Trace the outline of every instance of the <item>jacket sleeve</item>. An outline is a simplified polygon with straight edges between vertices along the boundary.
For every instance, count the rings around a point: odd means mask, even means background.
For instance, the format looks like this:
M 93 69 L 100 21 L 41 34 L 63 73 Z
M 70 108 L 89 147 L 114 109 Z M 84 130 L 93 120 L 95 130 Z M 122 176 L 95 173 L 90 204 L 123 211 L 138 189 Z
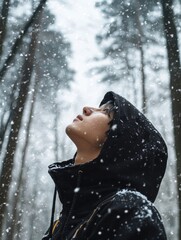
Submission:
M 97 239 L 102 240 L 162 240 L 166 240 L 166 236 L 163 224 L 159 214 L 153 204 L 146 199 L 131 193 L 120 195 L 119 194 L 110 202 L 104 206 L 100 208 L 94 217 L 88 224 L 85 233 L 84 239 L 93 240 Z

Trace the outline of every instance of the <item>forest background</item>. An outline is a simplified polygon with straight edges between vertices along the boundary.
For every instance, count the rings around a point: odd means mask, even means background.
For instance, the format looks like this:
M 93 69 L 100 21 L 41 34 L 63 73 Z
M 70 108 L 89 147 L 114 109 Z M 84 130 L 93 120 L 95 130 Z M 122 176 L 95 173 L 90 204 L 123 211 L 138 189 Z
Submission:
M 168 240 L 181 240 L 181 90 L 181 66 L 180 61 L 181 39 L 181 0 L 161 0 L 118 0 L 90 1 L 78 0 L 74 1 L 56 0 L 2 0 L 0 4 L 0 136 L 0 172 L 0 235 L 2 240 L 15 240 L 24 239 L 29 240 L 40 239 L 49 225 L 53 192 L 53 183 L 47 172 L 47 166 L 55 161 L 61 161 L 71 158 L 76 150 L 64 132 L 65 126 L 74 119 L 77 114 L 82 112 L 82 107 L 86 105 L 97 106 L 107 90 L 112 90 L 127 98 L 145 114 L 162 134 L 167 144 L 169 153 L 167 169 L 155 204 L 161 214 L 165 225 Z M 57 219 L 62 206 L 57 201 L 56 212 Z

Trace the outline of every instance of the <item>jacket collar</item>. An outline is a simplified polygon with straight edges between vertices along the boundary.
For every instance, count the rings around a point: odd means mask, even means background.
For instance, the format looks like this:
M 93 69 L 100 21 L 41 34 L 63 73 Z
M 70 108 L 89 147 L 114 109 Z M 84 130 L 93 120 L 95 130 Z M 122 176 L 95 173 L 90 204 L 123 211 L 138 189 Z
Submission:
M 111 183 L 113 183 L 110 179 L 108 171 L 102 167 L 98 157 L 98 159 L 92 161 L 87 163 L 78 165 L 74 165 L 74 158 L 67 161 L 54 163 L 49 166 L 49 173 L 54 181 L 59 195 L 60 200 L 63 206 L 63 213 L 67 213 L 71 208 L 71 215 L 79 216 L 83 217 L 87 215 L 92 210 L 104 199 L 115 193 L 118 189 Z M 101 175 L 104 174 L 104 177 Z

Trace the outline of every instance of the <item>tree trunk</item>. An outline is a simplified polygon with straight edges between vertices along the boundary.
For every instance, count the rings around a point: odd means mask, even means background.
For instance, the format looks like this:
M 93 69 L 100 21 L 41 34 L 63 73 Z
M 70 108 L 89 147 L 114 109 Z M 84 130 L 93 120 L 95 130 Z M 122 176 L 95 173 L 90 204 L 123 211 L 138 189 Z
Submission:
M 133 71 L 133 67 L 129 60 L 129 50 L 131 49 L 126 48 L 125 51 L 126 52 L 125 57 L 126 65 L 128 69 L 128 76 L 132 77 L 131 78 L 131 80 L 129 88 L 131 88 L 132 93 L 133 97 L 133 102 L 136 106 L 137 104 L 137 98 L 136 98 L 138 94 L 137 95 L 136 84 L 136 79 L 135 75 Z
M 141 9 L 140 2 L 138 1 L 136 1 L 136 11 L 135 16 L 136 14 L 136 20 L 138 32 L 138 47 L 140 51 L 140 58 L 141 62 L 140 63 L 141 67 L 140 68 L 141 76 L 142 92 L 142 110 L 145 115 L 147 111 L 146 100 L 146 93 L 145 82 L 145 78 L 144 61 L 144 57 L 143 42 L 144 44 L 143 37 L 143 32 L 140 20 L 141 13 L 140 10 Z
M 29 136 L 32 120 L 33 113 L 34 111 L 35 102 L 36 86 L 36 82 L 34 87 L 35 91 L 33 93 L 32 102 L 30 99 L 31 105 L 30 112 L 28 122 L 27 124 L 26 135 L 25 143 L 22 151 L 23 153 L 21 165 L 20 170 L 20 174 L 17 181 L 15 195 L 14 193 L 14 198 L 12 201 L 12 205 L 13 205 L 12 209 L 13 211 L 12 216 L 12 220 L 10 224 L 10 229 L 7 235 L 7 239 L 9 240 L 13 240 L 14 238 L 15 233 L 18 234 L 17 229 L 18 224 L 20 224 L 19 217 L 18 204 L 20 201 L 20 190 L 23 186 L 24 187 L 22 183 L 23 183 L 23 176 L 26 160 L 26 154 L 28 149 L 29 141 Z
M 179 225 L 178 223 L 179 229 L 179 233 L 178 239 L 181 239 L 181 146 L 181 91 L 181 68 L 178 43 L 178 38 L 175 23 L 174 21 L 173 4 L 172 0 L 162 0 L 163 18 L 164 28 L 165 30 L 166 42 L 168 58 L 168 63 L 170 75 L 170 88 L 171 92 L 172 114 L 173 119 L 174 137 L 175 147 L 177 162 L 177 180 L 179 203 Z
M 23 112 L 29 88 L 32 73 L 33 69 L 33 65 L 35 52 L 37 37 L 37 33 L 33 31 L 32 35 L 31 42 L 30 42 L 28 54 L 25 60 L 22 70 L 22 79 L 20 84 L 20 88 L 19 95 L 16 106 L 13 111 L 13 115 L 11 129 L 5 157 L 2 166 L 2 168 L 0 180 L 0 230 L 2 230 L 3 220 L 6 209 L 6 205 L 8 198 L 8 194 L 11 182 L 14 162 L 14 156 L 16 148 L 18 141 L 18 134 L 20 129 Z
M 9 10 L 10 0 L 4 0 L 2 5 L 2 9 L 0 17 L 0 56 L 2 56 L 3 49 L 3 45 L 6 33 L 6 25 L 8 17 Z

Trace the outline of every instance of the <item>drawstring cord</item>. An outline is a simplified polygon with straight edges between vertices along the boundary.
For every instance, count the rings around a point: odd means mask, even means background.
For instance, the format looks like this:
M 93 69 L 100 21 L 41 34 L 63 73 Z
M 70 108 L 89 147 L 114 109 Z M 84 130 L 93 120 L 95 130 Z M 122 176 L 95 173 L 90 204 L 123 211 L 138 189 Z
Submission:
M 57 190 L 55 185 L 53 200 L 52 208 L 51 217 L 50 225 L 48 233 L 41 239 L 44 240 L 52 240 L 52 233 L 54 220 L 55 206 L 56 202 L 56 198 Z M 73 208 L 74 207 L 77 195 L 77 193 L 76 191 L 73 199 L 72 204 L 72 205 L 69 212 L 67 219 L 63 227 L 62 234 L 62 236 L 64 232 L 67 224 L 72 212 Z M 80 181 L 82 170 L 80 170 L 78 171 L 77 188 L 81 187 L 80 186 Z
M 75 191 L 74 194 L 74 197 L 73 198 L 71 207 L 69 211 L 67 219 L 62 229 L 62 237 L 64 233 L 66 228 L 71 215 L 74 208 L 77 197 L 77 193 L 79 192 Z M 77 180 L 76 189 L 74 189 L 79 191 L 80 186 L 80 182 L 81 178 L 82 170 L 79 170 L 78 172 L 78 176 Z
M 49 237 L 52 238 L 52 233 L 54 218 L 55 208 L 56 200 L 56 196 L 57 190 L 56 192 L 56 187 L 55 185 L 53 200 L 52 208 L 51 219 L 49 233 Z
M 42 240 L 51 240 L 52 238 L 52 232 L 54 220 L 55 207 L 56 201 L 56 195 L 57 193 L 56 186 L 55 186 L 53 198 L 52 210 L 51 215 L 50 227 L 49 228 L 48 234 L 43 237 Z

